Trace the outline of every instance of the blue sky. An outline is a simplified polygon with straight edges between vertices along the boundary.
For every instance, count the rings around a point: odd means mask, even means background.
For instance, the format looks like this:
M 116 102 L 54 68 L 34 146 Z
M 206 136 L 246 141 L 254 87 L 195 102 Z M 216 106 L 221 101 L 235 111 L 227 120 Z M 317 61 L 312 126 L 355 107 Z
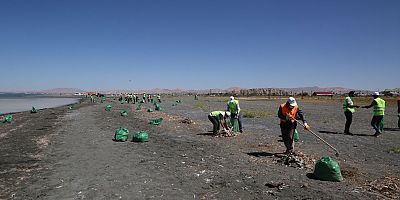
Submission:
M 286 1 L 268 0 L 237 1 L 209 0 L 201 1 L 181 0 L 118 1 L 44 0 L 15 0 L 11 1 L 3 0 L 0 5 L 0 91 L 19 91 L 47 89 L 61 87 L 79 88 L 89 90 L 173 88 L 198 89 L 240 87 L 250 88 L 259 87 L 303 87 L 307 86 L 334 87 L 338 86 L 359 89 L 381 90 L 387 88 L 400 87 L 400 0 L 301 0 Z

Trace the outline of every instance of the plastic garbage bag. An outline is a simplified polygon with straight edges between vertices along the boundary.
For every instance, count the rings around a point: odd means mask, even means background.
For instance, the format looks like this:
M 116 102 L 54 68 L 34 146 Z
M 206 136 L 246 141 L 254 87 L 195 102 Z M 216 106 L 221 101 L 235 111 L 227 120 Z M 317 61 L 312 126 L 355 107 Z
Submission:
M 153 109 L 151 108 L 147 108 L 147 112 L 153 112 Z
M 157 118 L 155 119 L 150 119 L 149 124 L 154 125 L 160 125 L 163 119 L 164 118 Z
M 106 111 L 110 111 L 112 107 L 111 105 L 107 105 L 105 108 Z
M 238 119 L 236 118 L 232 118 L 230 121 L 232 129 L 232 132 L 239 132 L 239 126 Z
M 6 115 L 4 118 L 3 123 L 11 123 L 13 119 L 13 116 L 11 115 Z
M 149 136 L 147 132 L 145 131 L 140 131 L 135 133 L 134 133 L 132 141 L 135 142 L 148 142 L 149 138 Z
M 123 110 L 120 112 L 121 116 L 125 116 L 124 117 L 128 116 L 128 112 L 125 110 Z
M 114 139 L 115 141 L 119 141 L 124 142 L 128 140 L 129 131 L 125 128 L 121 128 L 123 127 L 120 128 L 115 131 Z
M 163 109 L 160 104 L 156 103 L 155 108 L 155 110 L 160 111 L 164 110 Z
M 294 142 L 298 142 L 299 140 L 299 131 L 298 133 L 297 129 L 294 130 L 294 135 L 293 136 Z
M 30 112 L 33 113 L 37 113 L 37 109 L 34 107 L 33 106 Z
M 329 181 L 342 181 L 343 179 L 340 168 L 337 162 L 330 157 L 329 156 L 325 156 L 316 162 L 316 163 L 314 171 L 314 175 L 317 179 Z

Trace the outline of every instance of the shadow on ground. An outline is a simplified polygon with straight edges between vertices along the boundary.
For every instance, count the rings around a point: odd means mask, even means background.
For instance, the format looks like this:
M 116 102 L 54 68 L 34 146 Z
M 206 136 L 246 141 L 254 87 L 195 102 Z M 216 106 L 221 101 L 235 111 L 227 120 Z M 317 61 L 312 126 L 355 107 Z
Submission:
M 332 134 L 340 134 L 345 135 L 345 134 L 341 132 L 327 131 L 319 131 L 319 133 Z M 352 134 L 352 136 L 372 136 L 374 135 L 368 134 Z

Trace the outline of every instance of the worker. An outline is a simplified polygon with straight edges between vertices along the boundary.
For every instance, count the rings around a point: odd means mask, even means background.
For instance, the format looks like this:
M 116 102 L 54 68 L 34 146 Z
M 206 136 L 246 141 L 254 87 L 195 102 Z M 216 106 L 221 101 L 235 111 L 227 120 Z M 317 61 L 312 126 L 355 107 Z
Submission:
M 161 102 L 161 98 L 160 94 L 157 94 L 157 99 L 160 104 Z
M 400 96 L 398 97 L 397 98 L 397 104 L 398 108 L 397 113 L 398 111 L 398 127 L 400 130 Z
M 374 98 L 371 104 L 367 106 L 362 106 L 362 108 L 368 108 L 366 109 L 373 107 L 373 117 L 371 121 L 371 126 L 375 129 L 375 133 L 374 136 L 377 137 L 382 134 L 383 128 L 381 125 L 384 115 L 385 106 L 385 102 L 382 98 L 378 97 L 380 96 L 379 92 L 374 92 L 373 94 L 373 98 Z
M 218 134 L 221 126 L 223 128 L 226 133 L 230 134 L 230 130 L 228 124 L 229 121 L 231 116 L 231 113 L 227 111 L 214 111 L 210 113 L 209 112 L 208 119 L 212 122 L 213 126 L 213 133 L 216 137 Z
M 230 100 L 227 103 L 227 108 L 226 110 L 230 112 L 232 114 L 232 118 L 234 118 L 238 119 L 239 128 L 239 132 L 242 133 L 243 133 L 242 124 L 242 119 L 240 111 L 239 101 L 234 99 L 234 97 L 232 96 L 230 96 Z
M 283 141 L 286 148 L 285 154 L 289 155 L 294 154 L 295 154 L 294 149 L 294 139 L 293 137 L 295 129 L 296 129 L 297 123 L 296 119 L 299 119 L 303 121 L 304 127 L 307 131 L 310 128 L 306 121 L 305 122 L 304 116 L 301 109 L 299 109 L 299 108 L 296 101 L 294 97 L 289 97 L 286 102 L 286 103 L 280 105 L 278 112 L 278 116 L 280 119 L 280 125 Z
M 343 104 L 343 108 L 344 114 L 346 118 L 345 128 L 344 130 L 344 134 L 353 135 L 350 131 L 350 127 L 352 122 L 352 116 L 355 111 L 355 108 L 359 108 L 361 106 L 355 105 L 353 104 L 352 97 L 354 97 L 354 95 L 355 91 L 350 91 L 344 100 Z

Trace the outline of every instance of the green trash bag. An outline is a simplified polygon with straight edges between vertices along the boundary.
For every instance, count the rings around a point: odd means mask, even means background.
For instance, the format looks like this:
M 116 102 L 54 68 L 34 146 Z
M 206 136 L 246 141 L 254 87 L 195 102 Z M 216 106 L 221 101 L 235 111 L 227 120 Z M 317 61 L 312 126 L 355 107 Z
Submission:
M 330 157 L 329 156 L 325 156 L 318 160 L 315 166 L 314 173 L 314 175 L 317 179 L 329 181 L 342 181 L 343 179 L 340 168 L 337 162 Z
M 148 133 L 144 131 L 141 131 L 134 133 L 132 141 L 135 142 L 148 142 L 149 138 Z
M 293 136 L 294 142 L 298 142 L 300 140 L 299 137 L 299 131 L 298 133 L 297 129 L 294 130 L 294 135 Z
M 379 129 L 380 127 L 381 133 L 384 129 L 384 119 L 383 117 L 379 124 Z
M 239 132 L 239 126 L 238 119 L 236 118 L 232 118 L 230 121 L 230 127 L 232 128 L 232 132 Z
M 155 119 L 150 119 L 149 124 L 154 125 L 160 125 L 163 119 L 164 118 L 157 118 Z
M 160 111 L 164 110 L 163 109 L 160 104 L 156 103 L 155 108 L 155 110 Z
M 115 141 L 119 141 L 124 142 L 128 140 L 129 131 L 125 128 L 121 128 L 123 127 L 120 128 L 115 131 L 114 139 Z
M 33 113 L 37 113 L 37 109 L 34 107 L 33 106 L 30 112 Z
M 151 108 L 147 108 L 147 112 L 153 112 L 153 109 Z
M 173 103 L 172 106 L 177 106 L 177 103 Z
M 125 110 L 123 110 L 120 112 L 121 116 L 125 117 L 128 116 L 128 112 Z
M 182 103 L 182 101 L 180 100 L 176 100 L 176 103 Z
M 110 111 L 112 107 L 111 105 L 107 105 L 105 108 L 106 111 Z
M 3 123 L 11 123 L 13 119 L 13 116 L 11 115 L 6 115 L 4 118 Z

